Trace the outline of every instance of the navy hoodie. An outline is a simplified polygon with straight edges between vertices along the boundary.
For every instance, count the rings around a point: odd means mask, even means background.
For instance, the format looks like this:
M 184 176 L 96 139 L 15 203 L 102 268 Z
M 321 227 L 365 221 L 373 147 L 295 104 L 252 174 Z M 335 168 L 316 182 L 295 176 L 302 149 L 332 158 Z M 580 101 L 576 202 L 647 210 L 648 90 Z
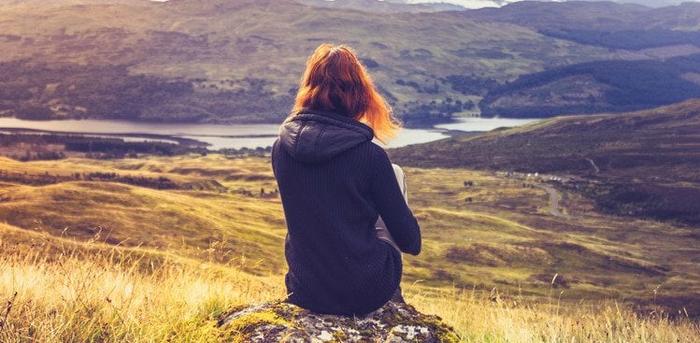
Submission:
M 279 135 L 272 147 L 272 166 L 279 189 L 288 229 L 285 245 L 285 253 L 288 269 L 285 279 L 289 302 L 319 313 L 350 315 L 362 315 L 376 310 L 388 301 L 399 286 L 402 272 L 401 255 L 389 243 L 377 238 L 374 226 L 380 214 L 401 251 L 417 256 L 421 249 L 420 229 L 416 219 L 405 202 L 389 159 L 384 149 L 372 142 L 373 130 L 363 123 L 338 113 L 305 109 L 281 126 Z

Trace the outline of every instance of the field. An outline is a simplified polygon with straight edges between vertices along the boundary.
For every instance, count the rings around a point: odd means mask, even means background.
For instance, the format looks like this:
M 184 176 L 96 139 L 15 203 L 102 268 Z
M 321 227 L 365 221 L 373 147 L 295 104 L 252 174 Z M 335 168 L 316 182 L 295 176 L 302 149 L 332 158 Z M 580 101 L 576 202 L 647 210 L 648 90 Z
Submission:
M 282 276 L 285 270 L 282 248 L 285 232 L 283 215 L 267 157 L 235 158 L 212 154 L 109 160 L 75 158 L 53 161 L 20 162 L 0 157 L 0 170 L 11 170 L 21 176 L 0 184 L 0 255 L 0 341 L 58 340 L 69 341 L 171 341 L 212 340 L 235 336 L 235 332 L 223 332 L 214 325 L 219 314 L 234 306 L 283 298 Z M 409 201 L 421 223 L 425 244 L 421 256 L 407 257 L 403 285 L 409 301 L 425 312 L 438 314 L 469 342 L 493 341 L 641 341 L 696 342 L 700 331 L 694 319 L 699 314 L 700 282 L 700 252 L 692 228 L 657 222 L 616 217 L 597 213 L 589 200 L 575 194 L 551 189 L 537 182 L 506 177 L 495 173 L 462 169 L 407 168 Z M 123 180 L 166 178 L 176 186 L 161 190 Z M 97 172 L 117 174 L 113 180 L 60 177 Z M 37 185 L 27 181 L 40 176 L 56 181 Z

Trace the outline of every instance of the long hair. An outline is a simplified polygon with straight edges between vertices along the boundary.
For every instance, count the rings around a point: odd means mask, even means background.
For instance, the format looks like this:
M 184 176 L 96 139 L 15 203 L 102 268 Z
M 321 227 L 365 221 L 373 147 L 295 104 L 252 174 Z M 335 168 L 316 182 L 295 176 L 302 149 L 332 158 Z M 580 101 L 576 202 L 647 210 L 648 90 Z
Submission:
M 384 98 L 378 92 L 370 76 L 351 48 L 344 45 L 321 44 L 307 60 L 306 69 L 301 79 L 294 106 L 289 119 L 304 109 L 313 109 L 334 112 L 348 116 L 366 124 L 373 129 L 375 137 L 384 143 L 393 138 L 401 127 L 399 121 L 393 116 L 391 108 Z

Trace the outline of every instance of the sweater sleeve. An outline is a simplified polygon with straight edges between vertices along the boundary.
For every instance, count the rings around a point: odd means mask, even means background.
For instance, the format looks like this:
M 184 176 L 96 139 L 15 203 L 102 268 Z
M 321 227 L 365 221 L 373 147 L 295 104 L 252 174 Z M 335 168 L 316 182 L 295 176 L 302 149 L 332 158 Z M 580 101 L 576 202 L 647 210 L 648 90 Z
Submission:
M 373 167 L 373 172 L 370 183 L 372 197 L 377 209 L 388 229 L 401 251 L 407 253 L 414 255 L 419 255 L 421 248 L 421 237 L 419 224 L 405 201 L 402 193 L 400 189 L 391 163 L 385 151 L 381 148 L 377 147 L 378 152 L 375 156 Z

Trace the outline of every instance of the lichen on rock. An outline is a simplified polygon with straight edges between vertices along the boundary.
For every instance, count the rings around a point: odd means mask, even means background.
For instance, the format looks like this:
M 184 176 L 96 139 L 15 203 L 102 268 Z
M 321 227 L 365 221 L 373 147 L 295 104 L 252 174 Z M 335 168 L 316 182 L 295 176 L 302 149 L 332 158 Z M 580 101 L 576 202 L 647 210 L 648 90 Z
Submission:
M 361 317 L 354 317 L 318 314 L 289 303 L 278 301 L 250 307 L 234 309 L 220 318 L 219 323 L 225 333 L 224 341 L 265 343 L 272 342 L 419 342 L 458 342 L 459 338 L 453 328 L 443 323 L 438 316 L 421 314 L 412 305 L 390 301 L 378 310 Z

